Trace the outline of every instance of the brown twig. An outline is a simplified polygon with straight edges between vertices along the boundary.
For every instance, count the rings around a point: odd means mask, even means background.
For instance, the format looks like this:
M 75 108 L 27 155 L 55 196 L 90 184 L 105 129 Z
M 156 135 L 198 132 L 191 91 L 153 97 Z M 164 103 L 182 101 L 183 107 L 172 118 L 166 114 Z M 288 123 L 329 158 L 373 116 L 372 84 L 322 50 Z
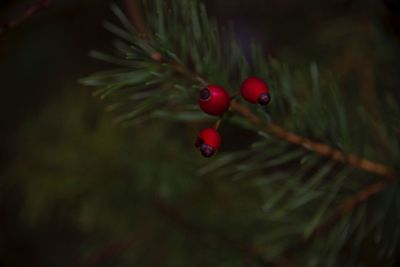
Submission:
M 307 138 L 300 136 L 285 129 L 275 124 L 271 123 L 266 124 L 248 108 L 234 99 L 231 103 L 232 110 L 236 111 L 246 118 L 254 124 L 261 127 L 265 132 L 273 135 L 278 138 L 293 144 L 298 145 L 315 152 L 322 156 L 329 157 L 336 161 L 340 162 L 371 173 L 390 178 L 394 178 L 396 175 L 396 171 L 391 167 L 359 157 L 353 154 L 346 154 L 341 151 L 323 143 L 315 142 Z
M 28 19 L 35 14 L 39 12 L 45 8 L 49 6 L 52 1 L 53 0 L 39 0 L 34 3 L 19 16 L 7 22 L 0 26 L 0 35 L 4 33 L 7 30 L 13 28 L 17 26 Z

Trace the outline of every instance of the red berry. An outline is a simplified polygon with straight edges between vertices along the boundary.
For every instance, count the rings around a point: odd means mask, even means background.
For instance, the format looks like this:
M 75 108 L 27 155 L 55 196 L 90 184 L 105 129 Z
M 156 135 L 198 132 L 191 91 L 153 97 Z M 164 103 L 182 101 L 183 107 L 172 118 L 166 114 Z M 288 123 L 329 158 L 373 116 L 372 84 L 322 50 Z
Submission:
M 213 128 L 207 128 L 202 130 L 199 134 L 197 139 L 195 143 L 195 145 L 201 152 L 204 157 L 210 157 L 220 148 L 221 138 L 219 133 Z
M 266 105 L 270 102 L 271 99 L 268 85 L 261 79 L 257 77 L 251 76 L 244 81 L 241 86 L 241 94 L 243 98 L 249 102 L 257 104 Z
M 222 87 L 214 85 L 209 85 L 201 90 L 199 94 L 198 104 L 203 111 L 208 114 L 216 116 L 221 115 L 228 110 L 230 103 L 230 99 L 229 95 L 226 90 Z

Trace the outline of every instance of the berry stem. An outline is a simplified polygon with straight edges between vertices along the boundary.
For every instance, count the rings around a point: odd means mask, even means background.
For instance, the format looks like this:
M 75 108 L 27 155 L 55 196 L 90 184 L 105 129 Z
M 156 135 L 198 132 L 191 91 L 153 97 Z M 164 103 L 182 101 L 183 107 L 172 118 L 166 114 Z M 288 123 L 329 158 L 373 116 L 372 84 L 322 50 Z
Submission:
M 240 95 L 236 93 L 237 94 L 233 94 L 230 98 L 231 101 L 235 99 Z
M 214 126 L 214 129 L 217 130 L 218 130 L 218 129 L 220 126 L 223 119 L 222 117 L 219 119 L 218 119 Z

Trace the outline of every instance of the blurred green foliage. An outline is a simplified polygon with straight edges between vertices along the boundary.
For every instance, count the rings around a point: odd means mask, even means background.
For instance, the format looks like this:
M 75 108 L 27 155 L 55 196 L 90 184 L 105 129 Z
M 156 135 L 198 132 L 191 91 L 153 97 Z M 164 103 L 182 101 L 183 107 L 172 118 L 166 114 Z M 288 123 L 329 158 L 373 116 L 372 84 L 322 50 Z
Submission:
M 2 118 L 0 180 L 0 266 L 10 267 L 27 266 L 69 266 L 89 259 L 83 256 L 93 252 L 103 257 L 92 259 L 96 266 L 189 266 L 247 266 L 257 266 L 262 264 L 243 248 L 253 236 L 269 227 L 264 222 L 272 218 L 265 211 L 272 207 L 265 207 L 265 181 L 254 179 L 252 183 L 213 176 L 198 176 L 198 170 L 205 162 L 193 148 L 193 140 L 199 126 L 172 122 L 161 119 L 131 128 L 123 129 L 113 124 L 111 115 L 102 111 L 102 105 L 92 98 L 88 89 L 77 85 L 75 80 L 97 69 L 104 69 L 104 65 L 87 58 L 87 51 L 92 48 L 107 49 L 111 38 L 101 27 L 102 21 L 110 17 L 108 1 L 55 1 L 52 7 L 0 38 L 0 66 L 2 101 L 0 109 Z M 385 90 L 399 96 L 399 39 L 386 17 L 391 12 L 379 1 L 254 1 L 205 1 L 211 13 L 221 21 L 234 19 L 236 32 L 246 47 L 252 36 L 262 41 L 268 53 L 283 59 L 291 65 L 308 69 L 310 60 L 315 60 L 321 67 L 323 77 L 329 77 L 333 73 L 343 79 L 343 89 L 365 98 L 365 103 L 371 107 L 373 124 L 380 120 L 373 111 L 389 107 L 374 107 L 374 99 L 382 96 Z M 229 136 L 230 125 L 223 130 L 227 140 L 223 145 L 226 152 L 246 145 L 233 143 L 236 136 Z M 3 1 L 0 19 L 12 17 L 17 1 Z M 272 256 L 282 249 L 278 244 L 282 237 L 297 229 L 286 229 L 288 232 L 276 233 L 277 246 L 260 248 Z M 130 246 L 116 255 L 112 254 L 113 246 L 129 239 L 137 240 L 138 244 Z M 375 262 L 366 255 L 363 266 L 394 266 L 397 262 L 394 254 L 392 261 Z M 237 135 L 243 140 L 254 140 L 254 135 L 244 131 Z M 373 251 L 377 246 L 367 244 Z M 263 245 L 263 236 L 257 241 Z

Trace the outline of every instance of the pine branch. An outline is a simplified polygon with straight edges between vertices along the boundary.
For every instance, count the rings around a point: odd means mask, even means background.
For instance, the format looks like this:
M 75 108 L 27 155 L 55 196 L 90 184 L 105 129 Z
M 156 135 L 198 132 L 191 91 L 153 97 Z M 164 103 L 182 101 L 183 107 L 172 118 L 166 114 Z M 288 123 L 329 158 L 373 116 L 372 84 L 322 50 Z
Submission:
M 256 115 L 248 108 L 236 100 L 232 100 L 231 105 L 231 109 L 246 118 L 255 125 L 261 127 L 264 132 L 271 134 L 278 138 L 293 144 L 301 146 L 322 156 L 331 158 L 334 160 L 354 167 L 377 175 L 389 178 L 394 178 L 396 175 L 396 171 L 392 168 L 379 163 L 364 159 L 352 154 L 346 154 L 339 150 L 332 147 L 327 144 L 316 142 L 291 132 L 278 125 L 271 123 L 264 123 L 263 120 Z M 158 52 L 157 56 L 149 55 L 154 60 L 161 64 L 168 64 L 178 73 L 190 80 L 194 80 L 204 85 L 208 84 L 207 80 L 196 73 L 191 72 L 187 67 L 175 61 L 165 61 Z M 151 34 L 139 10 L 135 0 L 125 0 L 128 14 L 131 22 L 138 31 L 144 33 L 144 36 L 152 35 Z
M 0 26 L 0 35 L 4 34 L 4 32 L 10 29 L 14 28 L 27 20 L 35 14 L 38 13 L 49 6 L 51 4 L 52 0 L 39 0 L 34 3 L 19 16 L 14 18 Z
M 369 127 L 363 106 L 347 102 L 337 89 L 336 84 L 320 90 L 319 85 L 319 74 L 316 66 L 311 66 L 311 86 L 306 83 L 303 89 L 294 90 L 287 67 L 275 60 L 263 61 L 261 52 L 255 47 L 253 53 L 254 72 L 269 76 L 273 88 L 279 88 L 276 92 L 277 97 L 269 110 L 282 119 L 280 125 L 263 118 L 269 116 L 264 110 L 257 113 L 247 105 L 238 100 L 232 99 L 230 111 L 235 114 L 227 119 L 238 123 L 251 130 L 259 129 L 262 135 L 275 137 L 261 143 L 250 159 L 236 155 L 227 155 L 216 160 L 209 169 L 215 170 L 232 162 L 242 161 L 237 167 L 226 170 L 224 174 L 232 174 L 232 170 L 239 172 L 241 177 L 253 173 L 262 178 L 281 177 L 288 178 L 287 182 L 274 184 L 279 191 L 268 198 L 268 211 L 278 203 L 284 202 L 288 209 L 298 209 L 302 206 L 315 206 L 320 207 L 312 215 L 312 221 L 304 221 L 304 226 L 294 227 L 292 235 L 316 237 L 327 230 L 347 214 L 375 195 L 381 192 L 397 179 L 397 172 L 394 168 L 366 158 L 383 156 L 374 152 L 370 136 L 365 134 Z M 139 34 L 140 39 L 130 34 L 133 30 L 121 12 L 115 12 L 127 29 L 119 30 L 116 26 L 107 28 L 128 43 L 125 45 L 121 43 L 117 47 L 124 59 L 101 55 L 97 58 L 113 63 L 133 68 L 91 76 L 82 81 L 86 85 L 102 87 L 99 92 L 102 97 L 110 96 L 121 105 L 122 121 L 143 121 L 163 112 L 171 117 L 177 118 L 165 98 L 184 100 L 193 99 L 195 90 L 202 86 L 209 84 L 208 80 L 233 88 L 250 73 L 249 67 L 233 36 L 225 32 L 221 33 L 213 21 L 209 21 L 204 6 L 195 7 L 197 1 L 189 2 L 170 1 L 175 10 L 170 12 L 162 0 L 151 2 L 143 1 L 155 32 L 154 38 L 148 39 L 149 34 Z M 354 181 L 348 180 L 348 171 L 339 171 L 343 169 L 358 169 L 383 178 L 342 202 L 327 219 L 323 221 L 327 210 L 336 202 L 341 201 L 338 197 L 347 189 L 342 181 L 347 181 L 349 187 L 362 187 L 363 180 Z M 129 18 L 135 29 L 143 28 L 143 18 L 134 17 L 138 12 L 136 5 L 129 5 L 128 0 L 126 5 L 131 7 Z M 167 209 L 166 214 L 182 228 L 194 232 L 190 223 Z M 387 133 L 385 129 L 379 129 L 380 138 L 387 141 L 388 147 L 397 143 L 397 139 Z M 174 107 L 177 102 L 171 103 L 174 111 L 185 112 L 196 107 L 190 104 Z M 297 193 L 290 201 L 282 200 L 293 191 Z M 276 146 L 274 150 L 263 149 L 266 143 Z M 158 93 L 148 97 L 141 97 L 149 91 Z M 348 123 L 350 118 L 360 123 L 356 125 Z M 288 166 L 289 170 L 278 170 L 282 165 Z M 264 171 L 272 169 L 273 174 L 266 175 Z M 333 177 L 325 182 L 321 181 L 328 175 Z M 145 100 L 133 102 L 138 96 Z M 324 191 L 329 192 L 329 197 L 324 198 Z M 283 215 L 277 215 L 275 219 L 279 221 Z M 358 112 L 349 113 L 348 107 Z M 360 151 L 355 154 L 344 152 L 349 151 Z M 245 251 L 254 251 L 250 248 L 245 246 Z M 228 38 L 221 42 L 220 36 Z M 296 99 L 303 100 L 300 106 Z M 334 248 L 332 254 L 339 253 Z M 181 19 L 187 27 L 180 24 Z M 124 107 L 121 103 L 130 103 Z M 206 235 L 209 229 L 204 229 Z M 325 101 L 326 106 L 321 105 Z
M 296 134 L 285 129 L 280 126 L 273 123 L 265 123 L 261 118 L 256 115 L 247 107 L 236 100 L 231 100 L 231 110 L 238 113 L 255 125 L 260 127 L 266 133 L 271 134 L 278 138 L 295 145 L 301 146 L 318 154 L 325 157 L 328 157 L 336 161 L 365 171 L 373 174 L 392 179 L 396 177 L 396 171 L 392 168 L 383 164 L 365 159 L 353 154 L 347 154 L 326 144 L 313 141 L 305 137 Z M 185 66 L 173 61 L 165 61 L 161 58 L 156 60 L 161 64 L 168 64 L 178 73 L 187 78 L 199 82 L 200 80 L 203 85 L 208 83 L 205 78 L 202 78 L 199 74 L 190 72 Z

